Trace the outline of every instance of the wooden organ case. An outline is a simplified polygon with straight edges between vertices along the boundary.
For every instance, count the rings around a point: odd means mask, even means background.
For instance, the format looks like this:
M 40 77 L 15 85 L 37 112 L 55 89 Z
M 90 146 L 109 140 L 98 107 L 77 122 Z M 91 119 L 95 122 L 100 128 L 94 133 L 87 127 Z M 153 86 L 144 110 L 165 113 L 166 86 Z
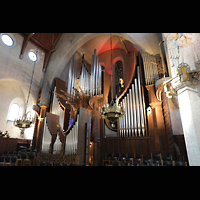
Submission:
M 154 57 L 147 64 L 146 54 L 142 55 L 140 52 L 136 52 L 134 60 L 135 60 L 134 66 L 135 65 L 131 80 L 129 82 L 126 86 L 122 94 L 118 97 L 118 101 L 120 105 L 125 107 L 125 113 L 118 121 L 116 130 L 111 128 L 106 120 L 102 121 L 103 126 L 101 130 L 99 148 L 100 146 L 100 153 L 99 164 L 100 166 L 103 159 L 104 159 L 105 153 L 119 153 L 126 154 L 130 153 L 135 154 L 143 154 L 144 158 L 149 158 L 151 155 L 151 153 L 156 153 L 160 152 L 164 154 L 172 154 L 172 152 L 169 152 L 169 136 L 166 132 L 165 123 L 163 112 L 162 101 L 158 100 L 156 96 L 155 89 L 154 85 L 157 77 L 157 66 Z M 147 112 L 147 108 L 151 105 L 151 112 Z M 150 83 L 150 77 L 152 81 Z
M 90 148 L 91 124 L 91 114 L 93 106 L 94 101 L 98 100 L 103 98 L 102 91 L 102 72 L 100 64 L 98 61 L 98 56 L 96 56 L 96 49 L 92 58 L 91 75 L 88 71 L 84 64 L 84 60 L 83 59 L 79 77 L 76 77 L 76 73 L 74 69 L 74 61 L 72 56 L 69 71 L 69 76 L 67 84 L 67 90 L 65 89 L 66 83 L 62 80 L 58 78 L 55 78 L 52 85 L 51 93 L 50 112 L 46 112 L 44 120 L 44 127 L 43 132 L 41 153 L 44 154 L 65 155 L 77 158 L 75 165 L 89 165 L 89 160 L 91 161 L 89 149 Z
M 59 78 L 55 78 L 52 89 L 52 95 L 51 99 L 50 112 L 46 112 L 44 120 L 44 126 L 42 142 L 42 153 L 46 153 L 58 155 L 77 156 L 78 160 L 77 165 L 101 165 L 104 158 L 105 153 L 133 153 L 142 154 L 146 157 L 150 157 L 151 152 L 157 152 L 168 153 L 167 135 L 166 134 L 162 107 L 162 103 L 156 98 L 155 93 L 154 84 L 145 84 L 148 64 L 144 63 L 140 52 L 134 52 L 134 68 L 132 75 L 123 92 L 118 98 L 119 104 L 125 106 L 125 115 L 117 121 L 117 126 L 114 130 L 110 125 L 108 120 L 101 119 L 99 112 L 99 105 L 102 105 L 104 98 L 108 101 L 109 90 L 110 86 L 110 76 L 101 66 L 95 49 L 92 58 L 91 70 L 90 73 L 82 61 L 82 63 L 79 77 L 76 76 L 73 65 L 74 65 L 73 56 L 72 58 L 69 70 L 69 77 L 66 90 L 66 83 Z M 148 105 L 152 105 L 152 112 L 148 114 L 146 110 Z M 105 134 L 108 130 L 111 134 Z

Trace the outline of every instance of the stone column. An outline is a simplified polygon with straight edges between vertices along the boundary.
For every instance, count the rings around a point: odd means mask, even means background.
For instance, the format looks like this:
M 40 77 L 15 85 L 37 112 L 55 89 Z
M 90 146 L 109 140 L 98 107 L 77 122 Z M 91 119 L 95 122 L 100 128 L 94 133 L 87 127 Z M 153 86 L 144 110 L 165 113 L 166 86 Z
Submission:
M 180 114 L 184 135 L 188 157 L 190 167 L 191 166 L 200 166 L 200 111 L 199 113 L 200 107 L 200 86 L 199 81 L 195 81 L 195 85 L 192 79 L 188 81 L 173 80 L 172 83 L 173 88 L 177 91 L 178 97 Z M 177 68 L 180 63 L 186 63 L 190 66 L 190 70 L 196 70 L 196 66 L 195 63 L 199 60 L 200 46 L 200 33 L 165 33 L 163 35 L 166 43 L 166 47 L 168 58 L 168 66 L 171 71 L 171 78 L 175 77 L 177 74 Z
M 199 113 L 200 107 L 200 96 L 198 91 L 200 91 L 200 86 L 197 86 L 187 85 L 177 90 L 179 103 L 180 112 L 182 124 L 185 140 L 188 157 L 189 162 L 190 166 L 200 166 L 200 111 Z
M 40 104 L 39 102 L 40 110 L 40 116 L 38 121 L 36 137 L 36 149 L 39 153 L 41 151 L 42 145 L 43 132 L 44 126 L 44 120 L 46 111 L 49 105 L 49 90 L 50 92 L 49 88 L 50 88 L 48 81 L 46 84 L 44 84 L 41 95 Z

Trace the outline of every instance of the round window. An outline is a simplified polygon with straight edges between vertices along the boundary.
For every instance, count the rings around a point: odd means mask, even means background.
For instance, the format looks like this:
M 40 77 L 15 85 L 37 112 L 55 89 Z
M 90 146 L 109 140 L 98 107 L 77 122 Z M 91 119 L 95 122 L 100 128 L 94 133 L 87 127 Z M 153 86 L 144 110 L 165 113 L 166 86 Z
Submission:
M 31 61 L 36 62 L 38 58 L 37 57 L 36 51 L 32 49 L 28 52 L 28 55 Z
M 1 35 L 1 39 L 4 44 L 10 47 L 14 45 L 14 41 L 12 37 L 10 35 L 2 33 Z

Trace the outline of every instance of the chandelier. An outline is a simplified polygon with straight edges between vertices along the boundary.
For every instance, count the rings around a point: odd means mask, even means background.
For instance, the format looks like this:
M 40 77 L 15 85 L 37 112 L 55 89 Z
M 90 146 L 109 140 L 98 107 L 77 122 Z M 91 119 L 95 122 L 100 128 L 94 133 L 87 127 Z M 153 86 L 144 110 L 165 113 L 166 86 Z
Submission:
M 26 128 L 30 128 L 32 123 L 34 122 L 34 119 L 32 118 L 27 118 L 27 114 L 29 113 L 26 113 L 23 117 L 18 119 L 14 121 L 14 125 L 19 128 L 22 129 Z
M 24 131 L 26 128 L 30 128 L 32 123 L 34 122 L 34 118 L 29 117 L 28 119 L 28 113 L 31 111 L 27 112 L 28 103 L 30 95 L 32 83 L 34 72 L 36 61 L 34 61 L 34 64 L 32 74 L 29 90 L 27 99 L 25 111 L 23 116 L 18 119 L 14 120 L 14 126 L 18 127 L 21 131 L 21 137 L 24 137 Z M 37 53 L 36 54 L 37 56 Z
M 103 107 L 99 106 L 99 110 L 100 116 L 104 119 L 108 119 L 110 122 L 112 128 L 114 128 L 118 118 L 119 118 L 124 115 L 125 111 L 124 112 L 124 107 L 119 105 L 118 104 L 117 95 L 116 97 L 116 101 L 114 104 L 113 95 L 113 79 L 112 62 L 112 35 L 110 32 L 110 38 L 111 54 L 111 101 L 108 105 L 104 99 L 104 105 Z
M 14 126 L 18 127 L 21 131 L 21 137 L 24 137 L 24 131 L 26 128 L 30 128 L 32 123 L 34 123 L 34 118 L 28 117 L 28 114 L 30 111 L 27 112 L 28 103 L 30 95 L 31 89 L 33 78 L 36 62 L 38 60 L 34 60 L 36 61 L 32 61 L 34 62 L 32 74 L 31 79 L 28 95 L 26 104 L 25 111 L 23 115 L 23 116 L 18 119 L 14 120 Z M 38 47 L 37 45 L 36 54 L 36 58 L 37 56 L 38 51 Z M 41 34 L 40 35 L 41 37 Z
M 34 118 L 29 117 L 28 119 L 28 113 L 31 111 L 27 112 L 28 103 L 30 95 L 32 83 L 33 77 L 36 61 L 34 63 L 32 74 L 29 90 L 27 99 L 25 111 L 23 116 L 18 119 L 14 120 L 14 126 L 18 127 L 21 131 L 21 137 L 24 137 L 24 131 L 26 128 L 30 128 L 32 123 L 34 122 Z M 36 54 L 37 56 L 37 53 Z

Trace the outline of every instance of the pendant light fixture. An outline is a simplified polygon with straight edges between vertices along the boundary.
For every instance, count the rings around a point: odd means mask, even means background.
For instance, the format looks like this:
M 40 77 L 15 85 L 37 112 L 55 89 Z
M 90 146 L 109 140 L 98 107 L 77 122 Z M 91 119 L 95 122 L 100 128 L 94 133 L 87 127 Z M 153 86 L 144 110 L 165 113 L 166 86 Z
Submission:
M 111 100 L 110 104 L 106 104 L 106 102 L 104 99 L 104 105 L 102 108 L 100 105 L 99 109 L 100 115 L 103 119 L 109 119 L 110 123 L 112 128 L 115 128 L 115 124 L 117 121 L 117 119 L 123 116 L 125 112 L 124 109 L 124 107 L 119 105 L 118 104 L 117 95 L 116 97 L 116 101 L 114 104 L 113 95 L 113 77 L 112 60 L 112 33 L 110 33 L 110 38 L 111 56 Z
M 24 137 L 24 131 L 26 128 L 30 128 L 32 123 L 34 123 L 34 118 L 31 118 L 31 115 L 28 119 L 28 113 L 31 111 L 27 112 L 27 110 L 28 104 L 31 91 L 32 84 L 34 72 L 36 64 L 37 59 L 35 60 L 33 60 L 31 61 L 35 64 L 33 64 L 33 69 L 30 83 L 28 95 L 25 107 L 25 111 L 22 117 L 19 118 L 15 120 L 13 124 L 21 130 L 21 137 Z M 37 58 L 38 50 L 38 45 L 35 52 L 37 54 L 35 55 L 36 57 Z M 40 35 L 41 37 L 41 32 Z

